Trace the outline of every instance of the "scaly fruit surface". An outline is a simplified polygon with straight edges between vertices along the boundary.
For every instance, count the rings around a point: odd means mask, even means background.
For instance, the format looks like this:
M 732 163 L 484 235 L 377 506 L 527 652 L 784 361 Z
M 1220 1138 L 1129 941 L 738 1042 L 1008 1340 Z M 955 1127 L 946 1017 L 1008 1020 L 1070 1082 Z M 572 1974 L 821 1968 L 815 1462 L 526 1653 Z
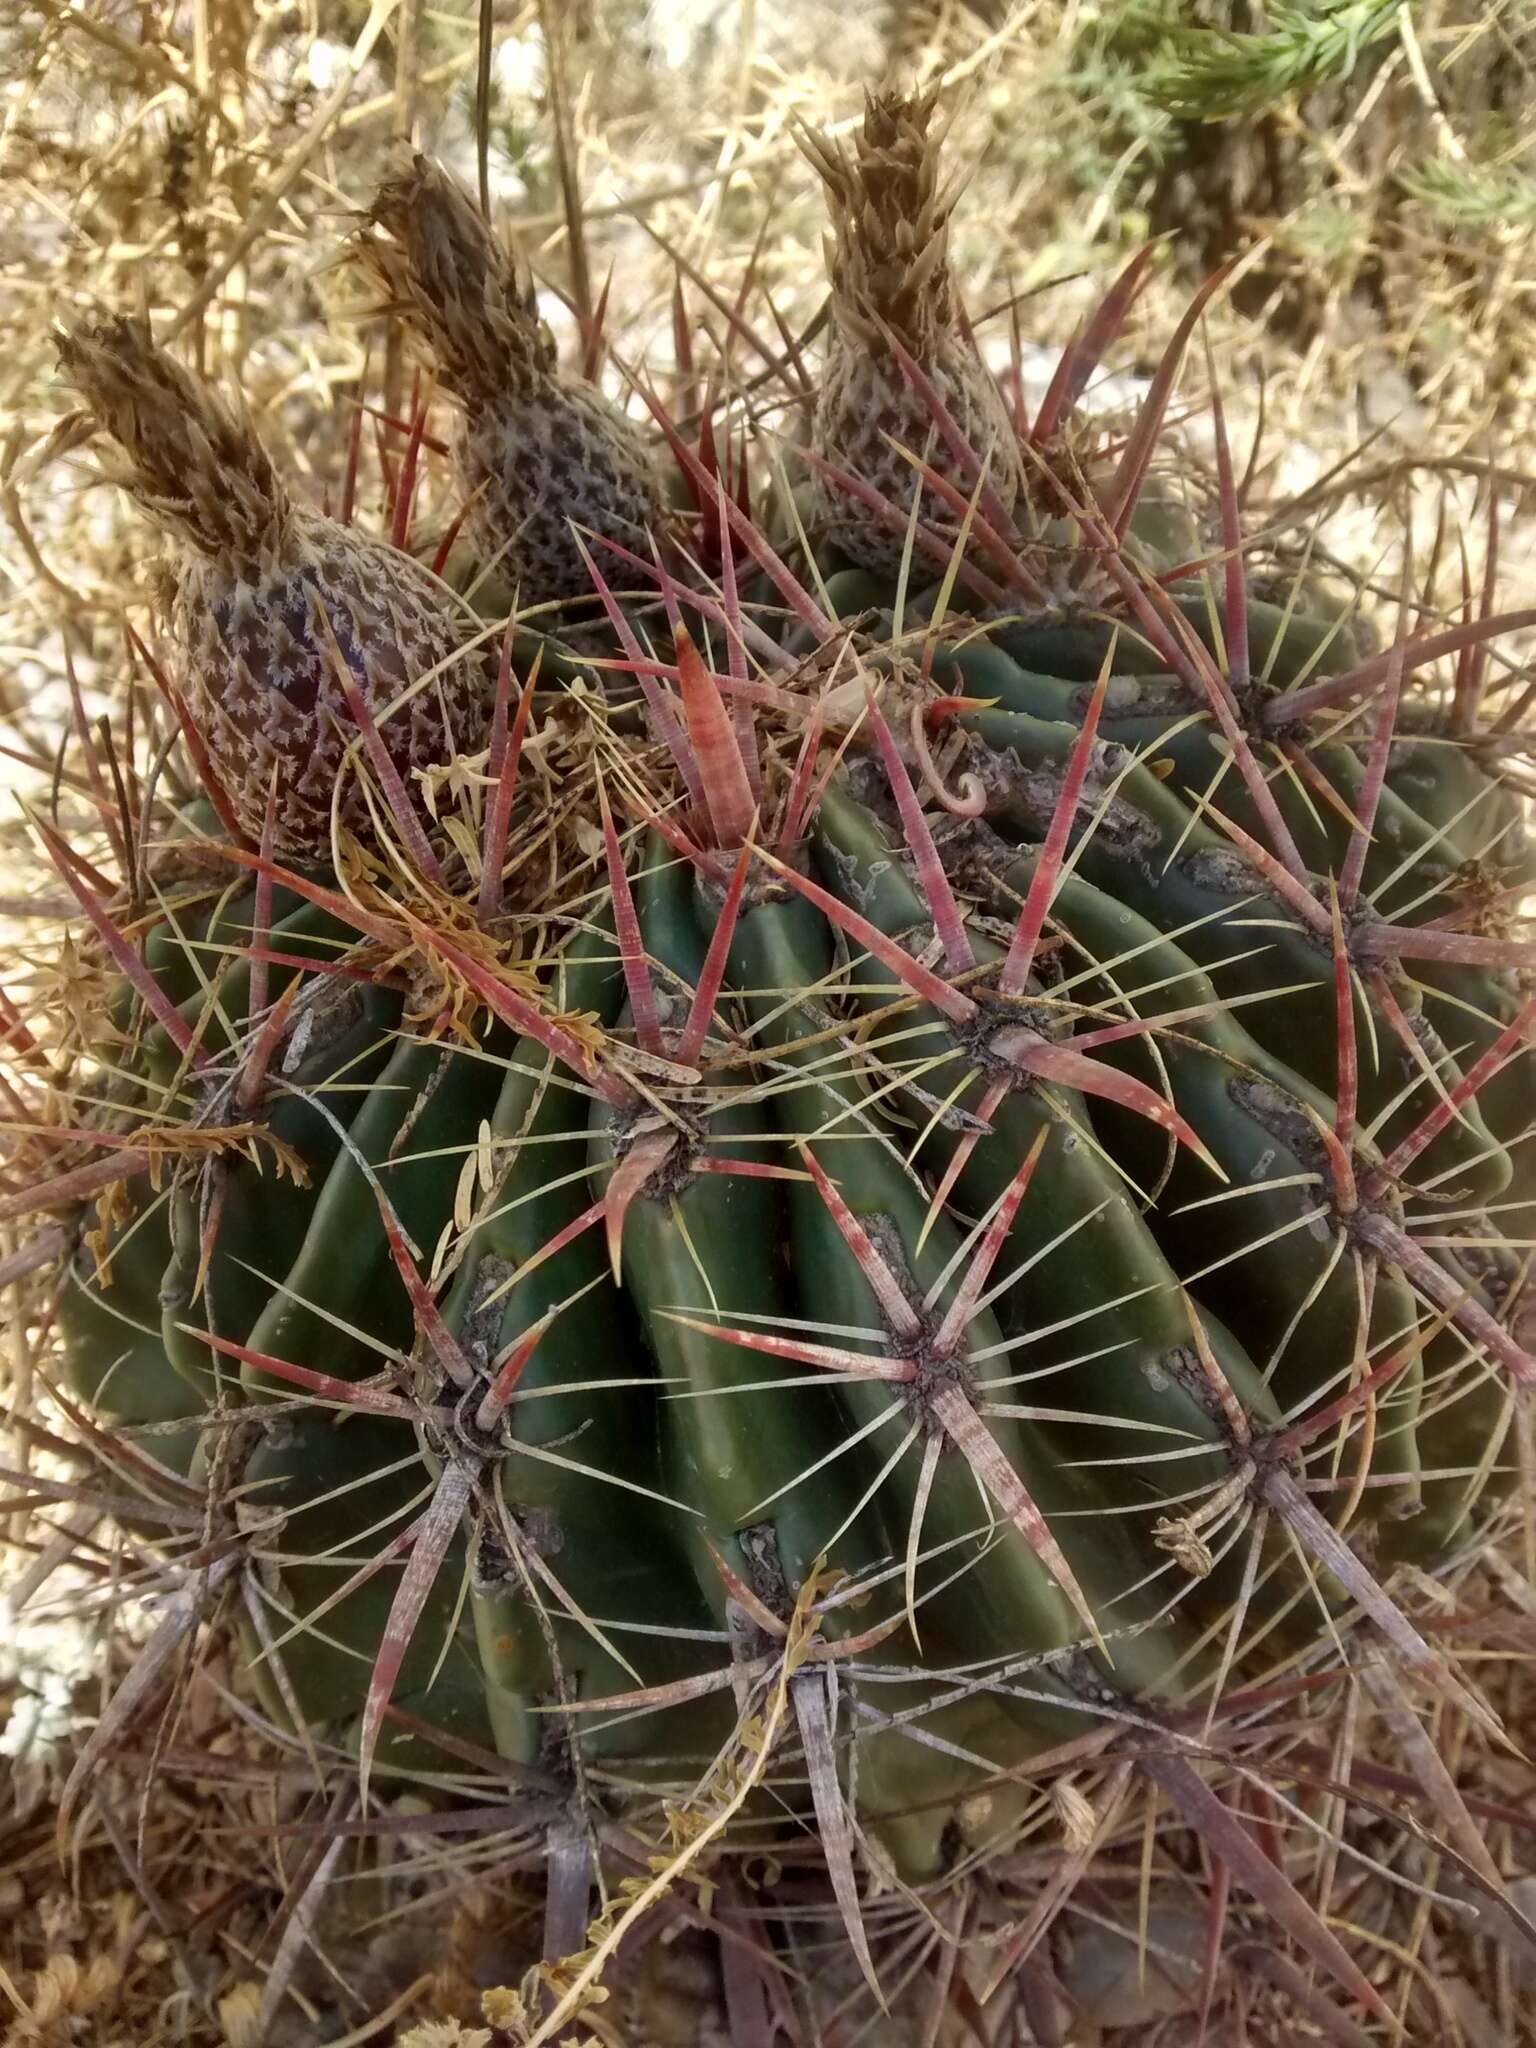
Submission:
M 246 416 L 157 347 L 141 322 L 117 320 L 72 328 L 59 341 L 62 368 L 125 458 L 119 480 L 165 533 L 171 546 L 161 592 L 182 690 L 195 727 L 218 760 L 221 784 L 241 828 L 259 840 L 270 799 L 277 792 L 275 848 L 289 858 L 328 858 L 335 806 L 349 830 L 365 827 L 364 798 L 346 762 L 364 723 L 374 724 L 396 774 L 407 778 L 473 744 L 482 728 L 487 687 L 480 663 L 463 649 L 462 627 L 452 595 L 414 557 L 294 503 Z
M 933 419 L 903 367 L 903 354 L 942 397 L 968 445 L 983 455 L 988 484 L 1004 508 L 1010 508 L 1023 482 L 1016 433 L 998 388 L 963 321 L 949 263 L 950 218 L 957 194 L 941 177 L 942 124 L 936 123 L 937 94 L 884 93 L 869 96 L 860 129 L 851 146 L 808 131 L 802 144 L 823 181 L 833 228 L 828 254 L 833 336 L 816 398 L 811 445 L 817 455 L 906 512 L 915 498 L 924 516 L 953 531 L 953 519 L 922 490 L 910 456 L 929 453 Z M 829 539 L 853 560 L 869 568 L 894 570 L 902 556 L 903 534 L 870 518 L 860 499 L 819 480 L 819 523 Z
M 530 609 L 592 594 L 573 525 L 643 550 L 661 518 L 658 471 L 640 432 L 593 382 L 560 369 L 553 338 L 539 315 L 533 284 L 461 188 L 439 168 L 418 155 L 408 170 L 382 185 L 371 206 L 370 223 L 355 244 L 358 259 L 383 287 L 389 307 L 403 313 L 458 411 L 454 448 L 460 484 L 468 506 L 467 533 L 479 560 Z
M 1368 640 L 1301 589 L 1275 605 L 1252 590 L 1218 400 L 1213 554 L 1171 574 L 1138 522 L 1189 322 L 1090 502 L 1075 471 L 1054 474 L 1057 582 L 1040 585 L 1040 551 L 983 514 L 952 544 L 993 446 L 928 376 L 905 377 L 931 449 L 917 508 L 827 464 L 824 485 L 903 523 L 942 576 L 834 569 L 847 538 L 833 514 L 783 548 L 667 420 L 710 549 L 610 553 L 640 582 L 621 606 L 594 549 L 580 558 L 612 636 L 600 661 L 508 627 L 490 712 L 428 818 L 378 745 L 353 752 L 369 833 L 339 833 L 337 867 L 286 857 L 265 809 L 256 851 L 179 812 L 183 859 L 151 903 L 38 826 L 119 980 L 63 1094 L 39 1117 L 37 1183 L 0 1212 L 56 1211 L 71 1238 L 58 1306 L 72 1380 L 147 1528 L 192 1513 L 238 1600 L 246 1668 L 273 1730 L 357 1765 L 363 1790 L 412 1777 L 451 1798 L 444 1759 L 497 1757 L 562 1864 L 550 1959 L 574 1949 L 616 1824 L 664 1874 L 612 1891 L 530 2038 L 556 2039 L 647 1902 L 693 1865 L 813 1838 L 859 1966 L 876 1981 L 863 1868 L 938 1894 L 1030 1839 L 1051 1774 L 1102 1757 L 1151 1786 L 1338 1991 L 1335 2032 L 1390 2019 L 1366 1944 L 1309 1903 L 1217 1788 L 1230 1718 L 1351 1684 L 1335 1648 L 1352 1628 L 1451 1713 L 1491 1730 L 1492 1710 L 1383 1583 L 1478 1540 L 1520 1478 L 1531 1386 L 1532 950 L 1510 901 L 1532 859 L 1482 654 L 1523 613 Z M 1035 431 L 1044 464 L 1127 295 L 1117 286 Z M 229 504 L 276 497 L 243 432 L 225 454 Z M 238 783 L 240 750 L 210 713 L 194 753 L 215 788 Z M 130 450 L 146 432 L 125 395 L 106 423 Z M 189 417 L 223 419 L 186 371 Z M 1449 714 L 1424 688 L 1453 659 Z M 139 830 L 174 836 L 157 799 Z

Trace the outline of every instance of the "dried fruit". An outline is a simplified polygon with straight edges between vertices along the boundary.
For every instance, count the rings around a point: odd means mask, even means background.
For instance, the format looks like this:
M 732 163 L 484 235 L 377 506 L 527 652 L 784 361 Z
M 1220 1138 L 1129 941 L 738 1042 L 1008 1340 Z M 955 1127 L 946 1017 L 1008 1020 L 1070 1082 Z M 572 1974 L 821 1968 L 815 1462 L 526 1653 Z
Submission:
M 163 531 L 171 547 L 160 595 L 184 699 L 234 816 L 249 838 L 259 842 L 270 802 L 274 813 L 273 847 L 286 859 L 326 859 L 331 852 L 333 813 L 353 832 L 369 831 L 369 811 L 354 764 L 371 725 L 394 771 L 405 780 L 481 743 L 488 686 L 481 661 L 463 652 L 465 625 L 453 597 L 421 564 L 397 549 L 294 503 L 246 415 L 154 343 L 145 324 L 121 318 L 72 328 L 59 337 L 62 367 L 125 459 L 116 477 Z
M 922 489 L 911 456 L 934 458 L 934 414 L 914 380 L 921 378 L 940 396 L 965 443 L 982 461 L 987 483 L 1004 510 L 1011 508 L 1023 481 L 1016 432 L 996 384 L 962 319 L 948 256 L 949 224 L 960 181 L 941 181 L 940 156 L 946 123 L 935 126 L 936 91 L 909 96 L 894 92 L 869 95 L 859 136 L 851 147 L 807 130 L 802 144 L 824 183 L 833 226 L 827 261 L 832 290 L 833 335 L 817 396 L 811 444 L 815 454 L 905 513 L 916 498 L 920 517 L 953 535 L 955 518 Z M 858 496 L 826 480 L 819 469 L 819 526 L 850 559 L 868 568 L 895 571 L 904 549 L 901 527 L 872 518 Z
M 381 186 L 356 246 L 358 258 L 383 286 L 391 307 L 404 313 L 458 409 L 454 456 L 468 509 L 467 530 L 480 560 L 517 592 L 524 609 L 591 595 L 573 525 L 645 550 L 663 518 L 657 471 L 641 433 L 592 382 L 560 370 L 553 339 L 540 319 L 534 286 L 467 196 L 441 169 L 417 155 L 408 171 Z

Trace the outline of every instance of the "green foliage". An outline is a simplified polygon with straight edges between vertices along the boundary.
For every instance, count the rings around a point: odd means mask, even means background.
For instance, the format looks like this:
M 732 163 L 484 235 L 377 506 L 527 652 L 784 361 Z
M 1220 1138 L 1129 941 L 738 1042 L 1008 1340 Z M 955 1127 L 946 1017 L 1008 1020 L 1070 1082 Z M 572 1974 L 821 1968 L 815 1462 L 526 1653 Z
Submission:
M 1347 0 L 1343 3 L 1270 8 L 1271 24 L 1266 31 L 1247 33 L 1182 26 L 1177 8 L 1167 18 L 1167 35 L 1145 72 L 1144 89 L 1151 102 L 1177 117 L 1202 121 L 1236 120 L 1273 108 L 1287 99 L 1351 77 L 1371 50 L 1393 35 L 1401 0 Z
M 1480 165 L 1439 156 L 1397 174 L 1400 186 L 1436 219 L 1448 226 L 1480 229 L 1536 226 L 1536 175 L 1513 164 Z
M 1277 231 L 1276 242 L 1308 264 L 1330 275 L 1352 274 L 1369 250 L 1373 227 L 1370 215 L 1333 197 L 1323 194 L 1301 206 Z
M 1142 169 L 1127 198 L 1149 177 L 1179 170 L 1186 153 L 1182 123 L 1241 123 L 1282 105 L 1296 95 L 1350 76 L 1392 32 L 1397 9 L 1386 0 L 1351 0 L 1351 4 L 1275 9 L 1262 33 L 1192 22 L 1190 8 L 1173 0 L 1124 0 L 1084 19 L 1056 70 L 1043 80 L 1041 89 L 1061 98 L 1064 116 L 1055 142 L 1057 169 L 1065 168 L 1074 188 L 1092 192 L 1126 149 L 1136 150 Z M 1208 190 L 1204 202 L 1219 206 L 1222 194 Z

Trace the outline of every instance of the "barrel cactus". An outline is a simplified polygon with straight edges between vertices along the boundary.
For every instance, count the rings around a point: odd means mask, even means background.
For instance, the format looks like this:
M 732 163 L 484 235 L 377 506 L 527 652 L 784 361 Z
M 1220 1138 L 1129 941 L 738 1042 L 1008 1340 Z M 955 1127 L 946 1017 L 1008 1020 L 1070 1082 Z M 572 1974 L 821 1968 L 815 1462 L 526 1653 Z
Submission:
M 324 1758 L 354 1758 L 364 1792 L 493 1755 L 561 1855 L 546 1934 L 554 1991 L 527 2007 L 528 2039 L 556 2039 L 639 1914 L 710 1855 L 816 1840 L 860 1967 L 880 1980 L 863 1910 L 866 1873 L 933 1893 L 991 1868 L 1036 1826 L 1051 1774 L 1104 1757 L 1143 1774 L 1336 1988 L 1338 2028 L 1389 2017 L 1366 1952 L 1305 1901 L 1202 1769 L 1228 1712 L 1289 1665 L 1323 1696 L 1346 1625 L 1431 1698 L 1489 1727 L 1493 1713 L 1387 1590 L 1401 1565 L 1432 1566 L 1480 1534 L 1520 1476 L 1532 1174 L 1530 950 L 1511 920 L 1533 859 L 1497 718 L 1480 715 L 1497 615 L 1373 644 L 1304 586 L 1277 600 L 1252 580 L 1217 406 L 1215 528 L 1172 561 L 1168 506 L 1147 491 L 1187 321 L 1117 454 L 1089 461 L 1073 407 L 1135 281 L 1114 290 L 1034 423 L 969 407 L 886 326 L 881 371 L 926 430 L 901 491 L 813 437 L 814 523 L 754 521 L 670 421 L 666 439 L 710 525 L 720 562 L 580 539 L 607 652 L 506 633 L 498 667 L 463 646 L 402 673 L 406 637 L 361 605 L 326 644 L 331 831 L 288 842 L 291 747 L 236 744 L 219 695 L 232 672 L 202 664 L 188 735 L 215 806 L 145 794 L 139 859 L 116 882 L 39 827 L 118 977 L 18 1207 L 56 1212 L 71 1239 L 58 1302 L 72 1388 L 147 1531 L 199 1530 L 198 1569 L 231 1587 L 248 1678 L 267 1718 Z M 930 108 L 879 103 L 860 155 L 824 160 L 845 241 L 865 218 L 857 186 L 924 129 Z M 393 741 L 433 664 L 477 675 L 436 764 Z M 137 454 L 133 392 L 107 403 L 84 335 L 64 357 L 106 433 Z M 613 1816 L 657 1859 L 587 1919 Z M 184 450 L 183 496 L 230 503 L 229 454 L 214 436 Z M 171 623 L 195 658 L 213 628 L 186 578 Z M 251 583 L 262 624 L 301 635 L 291 603 Z M 147 342 L 142 404 L 177 376 Z

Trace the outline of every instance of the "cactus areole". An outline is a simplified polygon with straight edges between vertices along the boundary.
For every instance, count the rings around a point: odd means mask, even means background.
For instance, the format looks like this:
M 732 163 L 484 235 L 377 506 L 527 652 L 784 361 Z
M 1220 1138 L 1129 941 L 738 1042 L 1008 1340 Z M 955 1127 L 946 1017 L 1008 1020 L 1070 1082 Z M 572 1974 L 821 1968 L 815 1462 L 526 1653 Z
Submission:
M 1519 1476 L 1517 1413 L 1535 1378 L 1524 1289 L 1533 1195 L 1530 951 L 1511 910 L 1533 869 L 1488 653 L 1517 615 L 1370 639 L 1304 584 L 1276 597 L 1252 586 L 1218 408 L 1217 523 L 1171 565 L 1146 486 L 1184 333 L 1113 456 L 1058 465 L 1082 386 L 1141 275 L 1117 284 L 1032 424 L 1006 410 L 959 327 L 925 103 L 877 104 L 851 153 L 814 145 L 835 204 L 833 374 L 809 448 L 825 530 L 777 533 L 708 440 L 664 420 L 698 529 L 673 560 L 623 529 L 572 536 L 612 635 L 601 657 L 514 634 L 482 665 L 472 615 L 410 558 L 292 506 L 247 423 L 128 327 L 76 332 L 64 362 L 175 548 L 164 662 L 211 808 L 146 795 L 139 832 L 155 858 L 114 880 L 48 832 L 49 850 L 120 977 L 71 1101 L 77 1143 L 46 1154 L 28 1204 L 78 1219 L 58 1306 L 72 1380 L 150 1531 L 194 1505 L 237 1572 L 249 1676 L 272 1723 L 358 1757 L 366 1784 L 493 1751 L 538 1791 L 674 1842 L 819 1840 L 859 1943 L 854 1837 L 914 1884 L 1010 1844 L 1039 1798 L 1035 1759 L 1099 1753 L 1152 1731 L 1159 1787 L 1204 1832 L 1213 1797 L 1178 1748 L 1259 1677 L 1328 1645 L 1344 1610 L 1428 1686 L 1487 1716 L 1386 1590 L 1399 1563 L 1433 1564 L 1480 1532 Z M 1356 2003 L 1377 2009 L 1359 1961 L 1227 1815 L 1220 1857 Z M 528 320 L 474 237 L 457 251 L 450 392 Z M 859 377 L 883 379 L 921 493 L 854 461 L 846 424 Z M 380 201 L 378 233 L 408 239 L 414 187 Z M 479 544 L 515 559 L 518 523 Z

